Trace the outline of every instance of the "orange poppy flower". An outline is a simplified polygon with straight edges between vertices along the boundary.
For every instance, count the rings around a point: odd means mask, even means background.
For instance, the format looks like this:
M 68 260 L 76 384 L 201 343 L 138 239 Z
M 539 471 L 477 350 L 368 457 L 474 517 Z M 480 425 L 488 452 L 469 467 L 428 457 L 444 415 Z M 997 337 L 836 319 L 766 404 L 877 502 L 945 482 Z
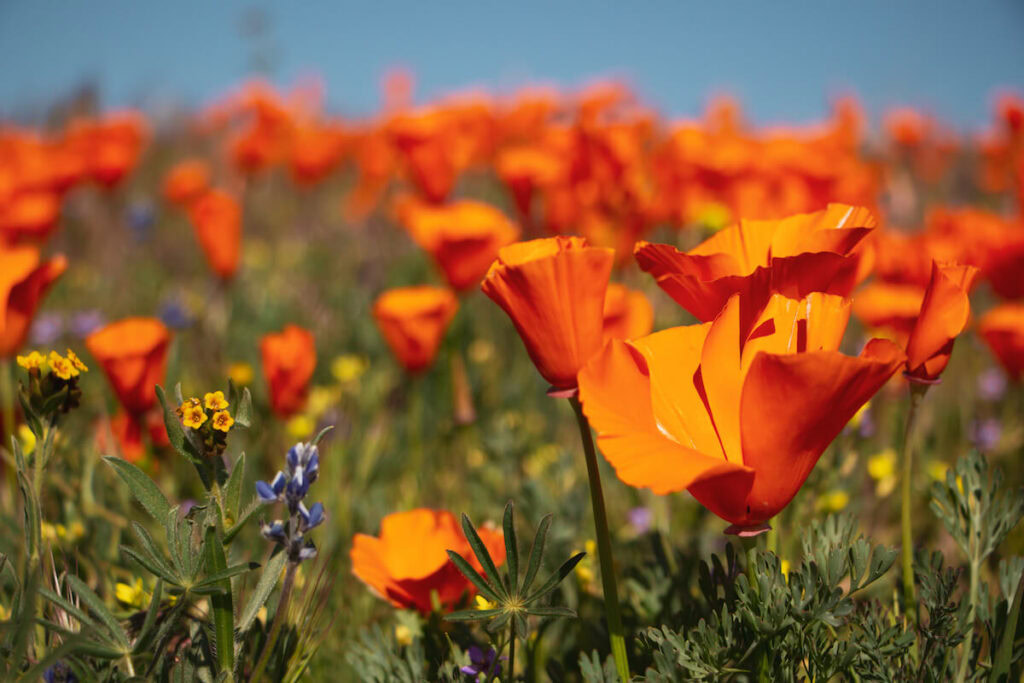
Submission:
M 242 226 L 241 209 L 235 197 L 222 189 L 210 189 L 193 201 L 189 207 L 189 213 L 197 238 L 211 269 L 220 277 L 226 280 L 232 278 L 237 269 L 240 257 Z
M 626 340 L 639 338 L 651 332 L 654 320 L 653 308 L 643 292 L 630 289 L 618 283 L 610 283 L 607 288 L 604 305 L 604 339 L 619 339 Z
M 150 443 L 158 447 L 168 446 L 169 442 L 162 416 L 159 411 L 151 410 L 141 416 L 134 416 L 124 412 L 119 412 L 108 420 L 103 420 L 98 423 L 96 429 L 96 446 L 100 453 L 120 452 L 121 457 L 131 462 L 139 462 L 145 454 L 144 434 L 148 434 Z M 115 439 L 113 444 L 108 438 L 108 432 Z
M 606 291 L 615 256 L 615 250 L 588 246 L 585 238 L 558 236 L 517 243 L 502 248 L 482 284 L 482 290 L 510 316 L 540 374 L 558 390 L 575 389 L 577 372 L 601 347 L 603 340 L 604 304 Z
M 1019 381 L 1024 374 L 1024 303 L 1005 303 L 994 308 L 981 317 L 978 326 L 978 331 L 1000 363 L 1013 380 Z
M 53 283 L 66 270 L 67 262 L 62 255 L 41 263 L 40 253 L 36 248 L 27 246 L 8 248 L 0 246 L 0 358 L 11 357 L 23 344 L 36 310 L 42 298 Z
M 978 272 L 974 266 L 940 265 L 934 262 L 930 281 L 924 296 L 919 315 L 907 342 L 907 375 L 910 379 L 934 383 L 945 368 L 949 360 L 955 339 L 966 327 L 970 316 L 970 305 L 968 293 Z
M 288 418 L 301 410 L 305 406 L 308 390 L 308 385 L 316 365 L 316 355 L 314 338 L 310 332 L 298 326 L 289 324 L 281 332 L 264 335 L 260 342 L 263 371 L 269 389 L 271 408 L 279 417 Z
M 399 362 L 410 372 L 420 372 L 432 364 L 448 326 L 458 309 L 458 301 L 452 290 L 429 286 L 416 286 L 389 290 L 378 297 L 373 306 L 373 315 L 385 340 Z
M 732 295 L 739 292 L 781 293 L 799 299 L 815 291 L 847 296 L 855 285 L 859 255 L 850 253 L 875 225 L 875 220 L 868 209 L 832 203 L 827 209 L 812 213 L 795 215 L 779 220 L 754 221 L 744 220 L 737 225 L 723 230 L 688 252 L 682 252 L 668 245 L 637 242 L 634 254 L 641 268 L 655 277 L 659 286 L 689 312 L 702 321 L 712 320 Z
M 902 351 L 888 340 L 872 340 L 857 358 L 837 351 L 849 317 L 849 301 L 834 295 L 814 293 L 799 301 L 774 293 L 746 327 L 741 322 L 741 296 L 732 297 L 714 322 L 668 329 L 631 342 L 612 341 L 578 374 L 582 407 L 597 433 L 600 448 L 623 482 L 661 494 L 688 489 L 704 506 L 733 525 L 727 532 L 758 531 L 793 498 L 824 450 L 856 412 L 906 360 Z
M 884 332 L 905 347 L 919 314 L 925 293 L 925 288 L 917 285 L 885 282 L 872 282 L 858 290 L 853 298 L 852 307 L 853 314 L 869 329 Z
M 87 348 L 101 366 L 125 411 L 132 416 L 139 416 L 156 406 L 155 386 L 164 382 L 170 333 L 161 321 L 154 318 L 136 317 L 114 322 L 89 335 L 85 341 Z
M 61 210 L 60 196 L 50 191 L 18 192 L 6 202 L 0 202 L 0 242 L 13 243 L 23 239 L 35 242 L 40 242 L 46 239 L 57 225 Z
M 448 610 L 457 605 L 463 595 L 473 595 L 476 589 L 458 570 L 448 557 L 447 549 L 463 555 L 478 572 L 483 572 L 453 513 L 422 508 L 388 515 L 381 521 L 380 537 L 363 534 L 355 534 L 350 554 L 353 574 L 375 593 L 396 607 L 414 609 L 425 615 L 433 610 L 431 595 L 435 591 L 443 609 Z M 504 538 L 501 531 L 481 527 L 477 531 L 498 567 L 504 562 Z
M 416 242 L 430 254 L 450 286 L 459 291 L 475 286 L 482 278 L 496 257 L 500 248 L 513 242 L 519 237 L 519 228 L 498 209 L 480 202 L 464 200 L 437 207 L 424 204 L 413 200 L 402 207 L 400 213 L 407 230 Z
M 555 154 L 541 147 L 535 146 L 524 146 L 506 149 L 497 158 L 495 164 L 496 171 L 511 193 L 521 220 L 528 220 L 531 215 L 531 205 L 536 191 L 556 183 L 563 174 L 563 161 Z
M 184 206 L 204 193 L 210 187 L 210 170 L 208 164 L 200 159 L 188 159 L 178 163 L 170 169 L 164 178 L 163 187 L 163 193 L 166 200 L 173 204 Z

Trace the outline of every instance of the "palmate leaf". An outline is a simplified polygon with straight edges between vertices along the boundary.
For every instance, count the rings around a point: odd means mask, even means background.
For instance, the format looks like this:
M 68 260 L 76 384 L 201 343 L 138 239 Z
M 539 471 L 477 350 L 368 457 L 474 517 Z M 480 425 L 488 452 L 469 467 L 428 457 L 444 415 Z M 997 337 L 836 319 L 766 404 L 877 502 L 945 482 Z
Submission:
M 134 646 L 132 651 L 136 654 L 146 649 L 147 640 L 156 622 L 156 618 L 159 612 L 160 604 L 163 592 L 163 581 L 158 578 L 154 588 L 144 621 L 136 637 Z
M 451 550 L 446 551 L 451 560 L 459 570 L 480 592 L 484 597 L 491 601 L 496 602 L 500 601 L 501 599 L 495 589 L 459 554 Z
M 519 593 L 518 587 L 519 563 L 518 547 L 515 529 L 513 513 L 514 504 L 511 500 L 506 504 L 503 516 L 503 531 L 506 554 L 506 565 L 508 580 L 506 587 L 510 594 L 516 595 Z
M 480 564 L 493 584 L 493 590 L 502 600 L 506 600 L 509 596 L 502 586 L 499 572 L 485 545 L 467 516 L 462 514 L 462 526 L 465 536 Z
M 553 519 L 553 514 L 547 514 L 542 518 L 535 535 L 528 562 L 528 565 L 521 589 L 521 594 L 526 594 L 532 585 L 541 565 L 546 544 L 547 535 Z
M 449 621 L 473 621 L 490 619 L 499 615 L 504 610 L 498 609 L 471 609 L 452 612 L 444 617 Z
M 68 575 L 66 580 L 70 587 L 78 597 L 101 622 L 117 644 L 128 650 L 129 641 L 126 633 L 120 623 L 113 615 L 96 593 L 84 583 L 81 579 L 74 575 Z
M 555 589 L 564 578 L 569 575 L 586 554 L 585 552 L 580 552 L 575 555 L 562 564 L 560 568 L 535 592 L 526 598 L 525 602 L 529 604 L 545 596 Z

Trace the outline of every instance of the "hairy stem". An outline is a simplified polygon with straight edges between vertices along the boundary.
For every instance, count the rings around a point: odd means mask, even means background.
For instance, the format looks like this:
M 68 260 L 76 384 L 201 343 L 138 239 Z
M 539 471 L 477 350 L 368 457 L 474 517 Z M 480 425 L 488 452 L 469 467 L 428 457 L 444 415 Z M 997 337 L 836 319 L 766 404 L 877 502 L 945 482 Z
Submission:
M 613 564 L 607 518 L 596 453 L 589 423 L 577 398 L 573 397 L 569 399 L 577 418 L 586 459 L 590 489 L 604 597 L 604 602 L 609 632 L 611 649 L 620 679 L 625 682 L 630 679 L 629 668 Z

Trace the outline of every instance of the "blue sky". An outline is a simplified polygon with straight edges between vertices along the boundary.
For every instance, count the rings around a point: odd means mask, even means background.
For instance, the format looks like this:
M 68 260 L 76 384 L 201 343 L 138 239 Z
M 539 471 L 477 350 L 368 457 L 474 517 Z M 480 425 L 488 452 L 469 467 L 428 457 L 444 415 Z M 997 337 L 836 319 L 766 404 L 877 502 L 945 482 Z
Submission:
M 246 76 L 252 49 L 240 30 L 242 14 L 256 6 L 270 19 L 264 42 L 272 47 L 274 81 L 285 84 L 303 73 L 323 76 L 333 110 L 363 114 L 377 106 L 380 76 L 391 65 L 406 65 L 417 75 L 417 99 L 474 86 L 506 91 L 522 83 L 547 82 L 571 87 L 605 75 L 626 77 L 643 97 L 670 117 L 694 115 L 712 92 L 725 91 L 738 95 L 754 119 L 766 123 L 810 120 L 821 116 L 830 95 L 851 90 L 857 92 L 873 114 L 900 103 L 923 107 L 961 128 L 979 126 L 988 118 L 993 93 L 1002 86 L 1024 91 L 1024 3 L 1019 0 L 805 0 L 801 2 L 722 0 L 703 2 L 502 2 L 449 0 L 334 2 L 312 0 L 272 3 L 201 0 L 0 0 L 0 114 L 42 104 L 89 78 L 100 86 L 105 105 L 116 106 L 169 100 L 202 103 Z

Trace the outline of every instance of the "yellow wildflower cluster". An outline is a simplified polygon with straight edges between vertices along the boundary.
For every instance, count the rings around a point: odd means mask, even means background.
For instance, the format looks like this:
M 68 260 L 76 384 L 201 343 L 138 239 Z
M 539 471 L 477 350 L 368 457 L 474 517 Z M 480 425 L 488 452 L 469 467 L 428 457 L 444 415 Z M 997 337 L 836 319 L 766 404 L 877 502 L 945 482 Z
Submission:
M 48 357 L 37 351 L 32 351 L 26 355 L 18 355 L 16 359 L 19 366 L 29 371 L 42 371 L 48 368 L 54 375 L 63 380 L 68 381 L 84 372 L 88 372 L 88 368 L 71 349 L 67 349 L 67 357 L 63 356 L 55 351 L 51 350 Z
M 195 396 L 184 401 L 179 408 L 180 415 L 185 426 L 194 430 L 200 429 L 209 418 L 212 429 L 227 433 L 234 424 L 234 419 L 227 410 L 229 404 L 222 391 L 207 392 L 201 400 Z M 207 416 L 206 410 L 212 411 L 212 416 Z
M 876 491 L 878 495 L 883 497 L 889 495 L 893 490 L 897 482 L 896 472 L 897 460 L 897 455 L 894 449 L 886 448 L 868 459 L 867 466 L 868 473 L 876 482 Z
M 117 600 L 127 606 L 137 609 L 146 609 L 149 603 L 152 599 L 152 592 L 145 590 L 142 578 L 136 578 L 132 583 L 117 582 L 115 586 L 115 596 Z M 175 604 L 177 600 L 177 596 L 172 595 L 168 598 L 171 605 Z
M 42 522 L 40 530 L 42 541 L 52 544 L 60 542 L 73 543 L 81 538 L 85 535 L 85 528 L 81 521 L 74 521 L 65 526 L 63 523 L 51 524 L 47 522 Z

